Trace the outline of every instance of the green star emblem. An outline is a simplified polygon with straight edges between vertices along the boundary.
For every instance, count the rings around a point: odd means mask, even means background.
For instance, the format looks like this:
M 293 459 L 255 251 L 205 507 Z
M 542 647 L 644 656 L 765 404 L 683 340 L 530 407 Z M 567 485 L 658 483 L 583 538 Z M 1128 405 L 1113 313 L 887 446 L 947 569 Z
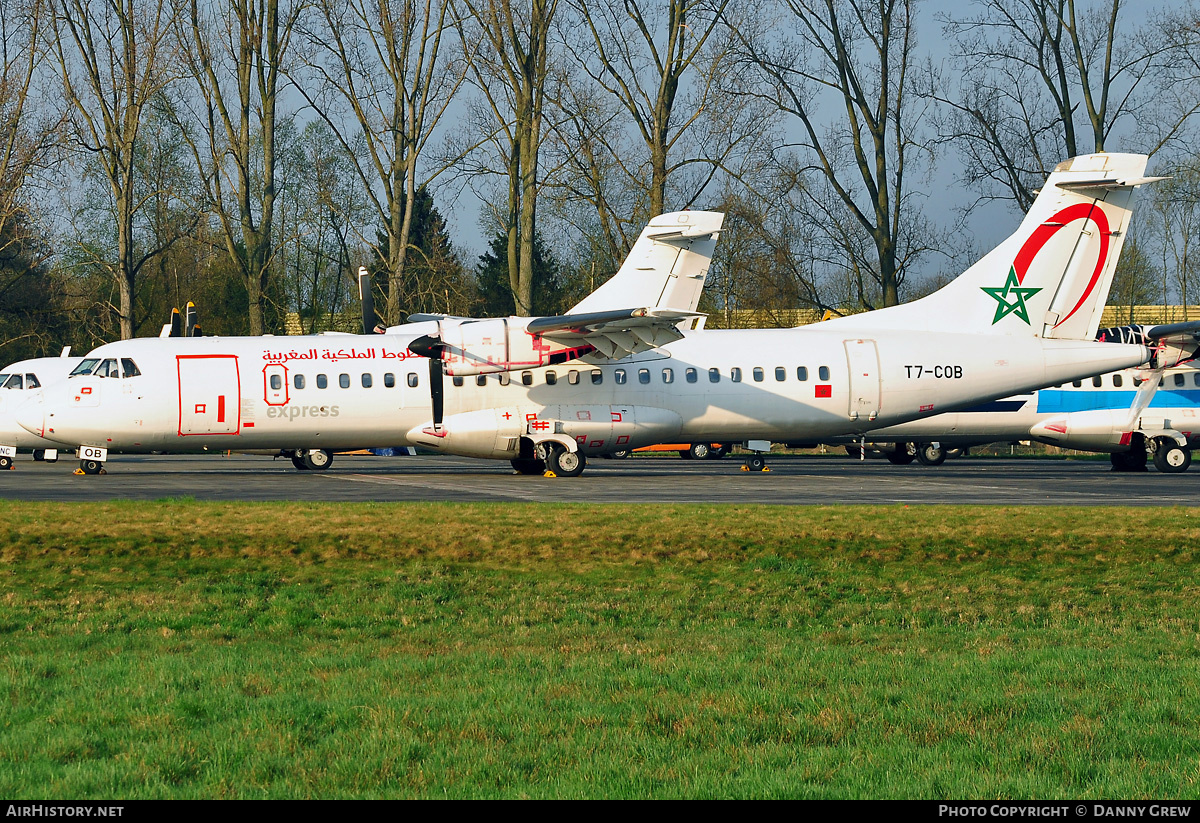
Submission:
M 1043 289 L 1021 287 L 1014 268 L 1011 267 L 1004 287 L 980 287 L 999 302 L 993 322 L 993 325 L 1009 314 L 1014 314 L 1028 325 L 1031 324 L 1025 300 Z

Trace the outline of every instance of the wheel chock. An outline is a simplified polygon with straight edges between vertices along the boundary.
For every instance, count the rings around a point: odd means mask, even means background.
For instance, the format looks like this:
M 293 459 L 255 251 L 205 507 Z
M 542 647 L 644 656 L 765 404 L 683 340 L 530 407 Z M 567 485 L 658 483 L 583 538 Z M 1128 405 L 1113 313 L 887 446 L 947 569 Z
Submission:
M 543 476 L 547 478 L 556 478 L 557 474 L 550 470 L 546 470 Z
M 744 464 L 741 467 L 741 471 L 745 472 L 749 472 L 750 470 L 749 466 L 748 466 Z
M 85 475 L 85 472 L 80 468 L 76 468 L 73 473 L 73 474 L 78 475 Z
M 107 473 L 106 469 L 102 468 L 101 468 L 98 473 L 100 475 L 106 475 Z
M 768 467 L 770 466 L 764 466 L 762 470 L 764 472 L 769 472 L 772 470 Z

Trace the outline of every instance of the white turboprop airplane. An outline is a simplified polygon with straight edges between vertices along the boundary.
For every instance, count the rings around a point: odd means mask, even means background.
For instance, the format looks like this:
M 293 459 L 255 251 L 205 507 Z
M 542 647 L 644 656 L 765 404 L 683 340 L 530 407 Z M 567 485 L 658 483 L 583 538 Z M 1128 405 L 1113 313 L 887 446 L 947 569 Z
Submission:
M 858 433 L 1146 362 L 1151 352 L 1144 345 L 1100 343 L 1093 340 L 1128 223 L 1133 189 L 1146 182 L 1144 155 L 1098 154 L 1068 159 L 1057 167 L 1017 231 L 948 286 L 914 303 L 804 327 L 775 330 L 677 330 L 692 318 L 722 216 L 688 211 L 653 219 L 617 275 L 563 317 L 474 320 L 448 317 L 390 329 L 382 336 L 205 339 L 176 341 L 132 340 L 99 347 L 57 393 L 48 389 L 44 405 L 26 405 L 20 422 L 37 434 L 80 445 L 84 471 L 97 471 L 107 451 L 187 451 L 276 448 L 293 451 L 301 462 L 317 451 L 366 445 L 421 445 L 452 454 L 509 460 L 520 473 L 581 474 L 587 457 L 661 442 L 800 440 Z M 85 371 L 123 358 L 135 360 L 142 377 L 100 380 Z M 442 373 L 455 379 L 443 392 Z M 765 467 L 757 455 L 747 465 Z
M 1191 364 L 1167 369 L 1129 369 L 1075 381 L 978 405 L 974 407 L 874 431 L 860 444 L 880 450 L 893 463 L 903 465 L 917 461 L 934 467 L 944 461 L 947 449 L 1003 441 L 1033 440 L 1065 448 L 1109 453 L 1114 471 L 1144 471 L 1150 459 L 1161 473 L 1185 472 L 1192 462 L 1192 448 L 1200 442 L 1200 371 Z M 1149 341 L 1164 340 L 1173 328 L 1188 327 L 1183 337 L 1188 337 L 1199 324 L 1189 323 L 1155 327 L 1128 327 L 1107 332 L 1134 331 L 1138 338 Z M 1160 349 L 1155 355 L 1165 364 L 1175 364 L 1194 355 L 1197 343 L 1194 338 L 1173 353 Z M 852 442 L 847 437 L 834 442 Z
M 32 450 L 34 459 L 55 462 L 61 444 L 35 436 L 16 423 L 15 411 L 33 397 L 41 394 L 45 386 L 64 380 L 70 372 L 83 358 L 70 356 L 69 346 L 57 357 L 37 358 L 16 362 L 0 370 L 0 471 L 12 468 L 17 449 Z

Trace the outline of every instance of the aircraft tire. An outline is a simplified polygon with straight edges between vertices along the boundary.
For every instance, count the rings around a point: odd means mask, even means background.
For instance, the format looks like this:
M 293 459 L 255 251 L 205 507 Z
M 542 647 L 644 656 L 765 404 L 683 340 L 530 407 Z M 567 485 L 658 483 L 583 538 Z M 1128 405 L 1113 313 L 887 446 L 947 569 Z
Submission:
M 916 458 L 922 465 L 929 466 L 937 466 L 942 464 L 946 458 L 946 452 L 944 448 L 939 445 L 931 443 L 924 443 L 917 445 Z
M 746 470 L 759 472 L 764 471 L 766 464 L 766 458 L 760 454 L 756 453 L 746 458 L 744 466 L 745 466 Z
M 33 460 L 36 462 L 40 462 L 45 460 L 45 451 L 40 449 L 33 450 Z
M 722 443 L 715 448 L 709 450 L 708 459 L 722 459 L 730 453 L 733 447 L 729 444 Z
M 1154 455 L 1154 462 L 1158 471 L 1165 473 L 1178 473 L 1186 471 L 1191 462 L 1191 451 L 1178 445 L 1172 441 L 1160 441 Z
M 0 456 L 0 470 L 9 470 L 13 465 L 13 458 L 6 456 Z
M 84 474 L 91 475 L 95 475 L 99 474 L 103 468 L 103 463 L 95 460 L 80 460 L 80 468 Z
M 547 466 L 555 474 L 560 477 L 576 477 L 583 473 L 586 466 L 586 458 L 581 452 L 571 452 L 561 445 L 557 445 L 551 449 Z
M 294 455 L 291 457 L 291 461 L 296 469 L 301 470 L 307 470 L 307 466 L 306 466 L 303 458 L 299 456 Z
M 614 459 L 627 459 L 630 455 L 630 450 L 626 449 L 618 450 L 611 453 L 606 456 Z
M 1147 471 L 1146 465 L 1147 461 L 1144 447 L 1124 452 L 1117 452 L 1109 453 L 1113 471 L 1122 472 L 1143 472 Z
M 307 451 L 302 459 L 304 464 L 304 468 L 311 471 L 323 471 L 327 469 L 332 465 L 333 459 L 333 455 L 331 451 L 320 449 Z
M 510 462 L 513 468 L 518 474 L 525 475 L 542 475 L 546 470 L 546 464 L 543 460 L 527 458 L 514 458 Z
M 885 454 L 889 462 L 895 465 L 908 465 L 912 463 L 916 457 L 915 451 L 910 451 L 910 444 L 904 442 L 896 444 L 896 449 Z
M 678 452 L 681 458 L 682 459 L 689 460 L 693 459 L 693 455 L 690 449 L 685 449 Z
M 691 459 L 707 459 L 711 454 L 712 450 L 710 444 L 706 443 L 697 443 L 690 446 L 688 453 Z
M 862 449 L 858 446 L 849 445 L 845 446 L 847 454 L 854 459 L 859 459 L 862 455 Z

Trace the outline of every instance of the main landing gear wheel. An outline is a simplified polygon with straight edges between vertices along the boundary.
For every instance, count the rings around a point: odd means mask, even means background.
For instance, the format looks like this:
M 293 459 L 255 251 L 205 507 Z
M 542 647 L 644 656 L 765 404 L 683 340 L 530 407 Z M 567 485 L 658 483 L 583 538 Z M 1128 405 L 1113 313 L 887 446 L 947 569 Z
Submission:
M 715 448 L 710 450 L 708 454 L 708 459 L 722 459 L 730 453 L 732 447 L 728 444 L 720 444 Z
M 333 453 L 327 450 L 320 449 L 316 450 L 309 450 L 302 456 L 302 461 L 306 470 L 315 471 L 322 471 L 327 469 L 332 465 L 333 459 Z
M 766 464 L 766 458 L 762 455 L 756 453 L 746 458 L 742 470 L 753 472 L 766 472 L 770 471 Z
M 688 459 L 706 459 L 711 456 L 711 448 L 709 444 L 705 443 L 692 444 L 687 450 L 681 452 L 681 457 Z
M 304 460 L 301 456 L 294 455 L 291 457 L 291 461 L 296 469 L 301 470 L 307 470 Z
M 100 461 L 84 459 L 80 461 L 79 473 L 86 475 L 97 475 L 106 473 Z
M 1110 453 L 1110 460 L 1113 471 L 1122 472 L 1147 472 L 1147 455 L 1144 447 L 1137 447 L 1125 452 L 1116 452 Z
M 1160 472 L 1169 473 L 1178 473 L 1186 471 L 1190 465 L 1192 457 L 1190 450 L 1180 446 L 1172 440 L 1160 440 L 1154 454 L 1154 462 L 1156 467 Z
M 583 472 L 586 466 L 586 458 L 581 452 L 572 452 L 560 445 L 551 446 L 546 464 L 548 472 L 560 477 L 577 477 Z
M 942 464 L 946 458 L 946 450 L 938 444 L 932 443 L 919 444 L 916 453 L 916 458 L 922 465 L 929 466 L 937 466 Z
M 615 459 L 624 459 L 628 458 L 631 452 L 629 449 L 623 449 L 611 453 L 608 457 Z
M 513 468 L 518 474 L 525 475 L 543 475 L 546 470 L 546 463 L 542 460 L 538 459 L 520 458 L 515 458 L 510 461 Z
M 6 456 L 0 456 L 0 470 L 8 470 L 13 468 L 13 458 Z
M 888 461 L 896 465 L 907 465 L 912 463 L 916 457 L 916 451 L 910 443 L 897 443 L 895 450 L 885 453 Z

